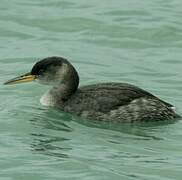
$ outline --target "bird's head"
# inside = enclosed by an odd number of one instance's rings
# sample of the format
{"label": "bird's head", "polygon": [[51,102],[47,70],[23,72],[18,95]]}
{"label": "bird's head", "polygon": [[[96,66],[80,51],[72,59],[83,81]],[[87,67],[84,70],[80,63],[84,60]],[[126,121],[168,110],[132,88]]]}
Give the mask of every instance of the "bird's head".
{"label": "bird's head", "polygon": [[[72,76],[78,76],[77,72],[76,71],[72,65],[65,59],[61,57],[49,57],[39,61],[35,64],[30,72],[12,79],[4,83],[6,85],[16,84],[20,83],[29,82],[36,80],[42,84],[52,85],[55,86],[62,83],[66,83]],[[77,80],[78,77],[76,77]]]}

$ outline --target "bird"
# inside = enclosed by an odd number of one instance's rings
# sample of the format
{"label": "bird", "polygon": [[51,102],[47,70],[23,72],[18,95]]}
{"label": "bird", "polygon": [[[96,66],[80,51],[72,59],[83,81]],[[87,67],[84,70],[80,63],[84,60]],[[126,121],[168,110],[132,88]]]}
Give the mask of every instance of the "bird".
{"label": "bird", "polygon": [[52,56],[43,59],[37,62],[33,67],[30,72],[7,81],[3,84],[9,85],[27,82],[36,81],[42,84],[52,86],[52,88],[41,97],[40,102],[44,105],[58,108],[63,111],[74,114],[83,118],[99,121],[118,122],[142,122],[172,120],[180,116],[174,111],[174,106],[160,99],[156,96],[147,91],[140,88],[134,85],[126,83],[116,82],[106,82],[88,85],[79,87],[79,76],[77,71],[73,65],[65,58],[56,56]]}

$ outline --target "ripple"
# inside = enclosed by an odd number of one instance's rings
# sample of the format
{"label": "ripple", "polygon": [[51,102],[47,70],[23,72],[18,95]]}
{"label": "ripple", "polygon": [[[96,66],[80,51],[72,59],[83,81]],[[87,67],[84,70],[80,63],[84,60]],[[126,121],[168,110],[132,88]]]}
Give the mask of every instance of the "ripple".
{"label": "ripple", "polygon": [[[181,67],[182,47],[181,0],[160,0],[144,1],[139,0],[117,1],[85,1],[77,0],[60,1],[56,0],[52,1],[44,0],[30,1],[18,0],[11,1],[2,0],[0,10],[0,42],[0,66],[1,74],[0,81],[1,85],[5,80],[30,70],[33,64],[38,60],[47,56],[57,55],[69,58],[79,71],[81,78],[81,84],[87,84],[105,81],[128,82],[150,90],[177,106],[177,111],[181,113],[181,79],[182,75]],[[168,122],[129,124],[120,124],[91,122],[57,110],[43,107],[39,103],[39,97],[47,88],[35,83],[17,86],[0,86],[0,95],[1,99],[0,108],[0,136],[0,160],[1,178],[6,179],[71,179],[87,180],[94,179],[103,179],[107,180],[114,179],[181,179],[182,154],[181,149],[182,121]]]}

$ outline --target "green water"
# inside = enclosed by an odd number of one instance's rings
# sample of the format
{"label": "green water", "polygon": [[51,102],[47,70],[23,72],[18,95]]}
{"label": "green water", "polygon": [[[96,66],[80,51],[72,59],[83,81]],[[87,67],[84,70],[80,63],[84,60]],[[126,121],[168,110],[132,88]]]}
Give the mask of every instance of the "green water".
{"label": "green water", "polygon": [[[1,0],[0,7],[0,83],[30,70],[33,64],[38,60],[45,57],[55,55],[66,57],[73,63],[79,72],[81,79],[81,85],[107,81],[128,82],[139,86],[151,92],[176,106],[178,112],[182,115],[182,86],[181,82],[182,72],[182,15],[181,11],[182,1],[178,0],[153,0],[149,1],[133,0],[122,1],[116,0],[89,1],[77,0],[69,0],[65,1],[57,0],[34,0],[30,1],[22,0]],[[61,179],[70,180],[121,180],[159,180],[182,179],[182,122],[178,121],[173,123],[141,124],[134,125],[106,123],[102,124],[82,120],[69,114],[64,113],[57,110],[43,107],[39,102],[41,96],[48,88],[34,83],[11,86],[0,85],[0,179],[5,180],[57,180]]]}

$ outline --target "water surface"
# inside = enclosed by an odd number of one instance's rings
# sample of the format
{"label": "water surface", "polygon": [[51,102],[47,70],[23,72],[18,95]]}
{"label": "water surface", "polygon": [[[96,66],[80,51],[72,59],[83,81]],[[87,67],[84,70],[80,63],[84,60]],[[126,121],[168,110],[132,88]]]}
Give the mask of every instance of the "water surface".
{"label": "water surface", "polygon": [[[100,82],[112,81],[117,82],[126,82],[134,84],[148,90],[163,99],[175,105],[179,114],[182,114],[182,102],[181,98],[182,92],[182,86],[181,81],[182,73],[181,69],[182,65],[182,20],[181,10],[182,2],[178,0],[158,0],[144,1],[136,0],[120,1],[116,0],[88,1],[79,0],[75,1],[71,0],[64,1],[58,0],[39,0],[33,1],[15,0],[9,1],[1,0],[0,13],[0,69],[1,73],[0,80],[1,84],[8,79],[29,71],[34,63],[41,58],[54,55],[66,57],[72,62],[79,72],[82,85]],[[54,109],[42,107],[39,102],[40,96],[49,88],[34,83],[12,86],[1,86],[0,93],[1,102],[0,108],[0,179],[7,180],[23,179],[30,180],[48,180],[52,179],[81,180],[105,180],[116,179],[132,180],[136,179],[143,180],[162,180],[181,179],[182,157],[182,122],[167,123],[119,124],[90,122]]]}

